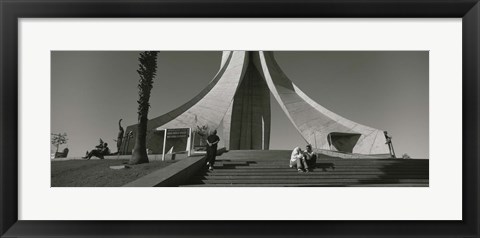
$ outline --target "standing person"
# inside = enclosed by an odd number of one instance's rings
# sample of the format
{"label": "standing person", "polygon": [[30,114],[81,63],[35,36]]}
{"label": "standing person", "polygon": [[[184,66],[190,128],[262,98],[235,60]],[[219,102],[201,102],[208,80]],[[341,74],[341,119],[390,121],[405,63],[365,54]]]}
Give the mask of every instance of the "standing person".
{"label": "standing person", "polygon": [[299,173],[300,172],[304,172],[303,168],[304,170],[305,168],[305,172],[308,172],[308,166],[305,160],[304,155],[300,147],[295,147],[293,151],[292,152],[290,160],[290,166],[291,168],[296,167]]}
{"label": "standing person", "polygon": [[316,166],[316,162],[317,156],[315,152],[313,152],[312,147],[309,143],[307,146],[306,144],[306,151],[304,152],[304,156],[306,163],[308,166],[309,171],[313,171],[313,170]]}
{"label": "standing person", "polygon": [[214,165],[217,152],[217,149],[218,143],[220,140],[221,139],[217,136],[217,132],[218,131],[214,130],[211,135],[207,137],[207,165],[209,168],[209,170],[213,170],[213,165]]}

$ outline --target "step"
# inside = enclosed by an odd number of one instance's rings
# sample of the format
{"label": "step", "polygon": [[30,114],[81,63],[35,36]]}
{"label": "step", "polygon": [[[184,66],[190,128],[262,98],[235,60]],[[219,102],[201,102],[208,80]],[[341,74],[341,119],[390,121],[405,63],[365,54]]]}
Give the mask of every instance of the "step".
{"label": "step", "polygon": [[[427,159],[333,159],[321,158],[317,158],[317,161],[334,162],[353,162],[366,163],[371,162],[394,163],[417,163],[415,162],[422,163],[427,163],[430,161]],[[287,157],[277,156],[270,157],[264,156],[253,157],[249,156],[240,156],[236,157],[228,156],[229,157],[223,156],[217,156],[216,158],[217,160],[240,161],[250,160],[253,161],[286,161],[290,160],[290,156]]]}
{"label": "step", "polygon": [[400,184],[396,183],[390,184],[386,183],[382,184],[323,184],[318,184],[196,184],[182,185],[179,187],[429,187],[429,184],[410,183],[412,184],[406,183]]}
{"label": "step", "polygon": [[[384,161],[386,162],[378,161],[339,161],[341,162],[335,161],[327,161],[317,160],[316,163],[320,164],[324,164],[347,165],[386,165],[390,166],[401,165],[424,165],[429,166],[428,160],[427,162],[423,161],[407,162],[402,162]],[[217,159],[215,163],[230,164],[289,164],[291,160],[253,160],[249,159],[245,160],[219,160]]]}
{"label": "step", "polygon": [[287,175],[215,175],[199,176],[199,178],[207,179],[211,180],[212,179],[220,180],[231,179],[239,180],[238,179],[244,180],[243,179],[263,180],[286,179],[284,178],[293,179],[307,179],[305,178],[312,179],[428,179],[428,175],[408,175],[410,174],[396,175],[332,175],[320,174],[300,173],[295,174]]}
{"label": "step", "polygon": [[[317,170],[349,170],[353,171],[358,170],[358,171],[369,170],[393,171],[429,171],[429,167],[385,167],[363,166],[355,166],[323,167],[318,166],[316,167],[311,167],[312,169]],[[220,170],[265,170],[280,169],[278,170],[285,169],[290,169],[294,170],[295,169],[288,166],[264,166],[260,165],[256,166],[219,166],[215,165],[213,169]]]}
{"label": "step", "polygon": [[[323,171],[316,170],[307,174],[317,175],[315,174],[325,175],[380,175],[402,175],[406,174],[411,175],[428,175],[428,171],[426,174],[424,171],[414,172],[416,173],[408,172],[409,173],[394,171],[396,172],[364,171],[327,171]],[[220,170],[215,170],[207,173],[209,176],[213,176],[242,175],[262,176],[271,175],[278,175],[287,176],[295,174],[299,173],[295,170],[283,172],[255,172],[257,171],[249,172],[251,171],[235,173],[237,172],[228,172]]]}
{"label": "step", "polygon": [[[316,168],[357,168],[361,169],[364,168],[389,169],[428,169],[430,166],[416,165],[409,165],[411,166],[403,165],[393,166],[371,165],[328,165],[316,164]],[[223,164],[219,163],[219,164],[215,163],[214,168],[224,168],[228,169],[239,168],[273,168],[290,168],[289,164]]]}
{"label": "step", "polygon": [[[332,161],[334,162],[316,160],[316,163],[323,164],[327,164],[350,165],[429,165],[429,163],[424,161],[418,162],[394,162],[388,161],[384,162],[380,161],[344,161],[340,162]],[[265,160],[263,161],[259,160],[216,160],[215,164],[216,163],[233,164],[289,164],[291,160],[271,160],[269,161]]]}
{"label": "step", "polygon": [[[362,168],[357,168],[348,167],[344,168],[316,168],[313,170],[328,171],[373,171],[388,172],[393,171],[391,172],[399,171],[397,172],[419,171],[423,171],[428,172],[428,169],[424,168],[393,168],[389,169],[377,168],[372,168],[368,167]],[[270,168],[272,167],[256,167],[256,168],[245,166],[247,167],[239,167],[235,168],[221,167],[214,166],[214,171],[217,170],[232,172],[235,171],[242,172],[246,171],[253,172],[251,171],[266,172],[270,172],[277,171],[275,172],[290,171],[296,171],[294,168],[286,167]]]}
{"label": "step", "polygon": [[206,184],[256,184],[260,183],[265,184],[320,184],[351,183],[355,183],[359,184],[368,183],[382,184],[387,183],[417,183],[428,184],[429,180],[427,179],[386,179],[372,180],[368,179],[364,180],[358,179],[310,179],[286,179],[264,180],[260,180],[238,179],[226,179],[220,180],[205,179],[200,181]]}
{"label": "step", "polygon": [[[267,157],[275,156],[290,157],[291,155],[291,151],[284,152],[282,151],[266,151],[252,152],[246,151],[242,152],[232,151],[228,151],[216,156],[228,157],[227,156],[231,157],[252,156],[269,156]],[[348,157],[348,156],[343,158],[335,156],[332,156],[320,153],[317,153],[317,157],[321,158],[330,159],[334,159],[341,160],[345,159],[354,160],[372,159],[379,160],[407,160],[428,159],[426,158],[413,158],[408,159],[398,158],[391,158],[384,156],[368,156],[355,155]]]}
{"label": "step", "polygon": [[[342,163],[340,162],[351,163],[355,162],[362,163],[427,163],[430,161],[428,160],[408,160],[392,159],[384,160],[386,159],[381,160],[377,159],[361,159],[363,160],[355,159],[318,159],[317,157],[317,161],[322,162],[335,162]],[[235,157],[224,157],[220,156],[219,158],[217,155],[216,160],[219,161],[230,161],[234,162],[241,161],[257,161],[261,162],[282,161],[289,161],[291,157],[285,157],[287,158],[282,157],[268,158],[255,158],[247,157],[243,158]]]}
{"label": "step", "polygon": [[[396,160],[325,160],[317,159],[316,162],[319,163],[327,163],[350,164],[429,164],[429,160],[418,160],[414,161]],[[241,159],[231,158],[220,158],[216,157],[216,162],[228,162],[243,163],[247,162],[254,163],[252,162],[259,163],[287,163],[291,160],[289,158],[271,159],[259,159],[245,158]]]}
{"label": "step", "polygon": [[[316,165],[319,166],[368,166],[389,167],[411,167],[420,166],[427,167],[430,165],[428,164],[417,163],[391,164],[369,163],[349,163],[351,164],[343,163],[325,163],[317,162]],[[289,166],[290,163],[287,161],[288,162],[282,161],[284,162],[269,162],[271,163],[259,162],[215,162],[215,165],[236,166],[234,165],[245,166],[251,165],[253,166],[257,165],[268,166],[278,166],[280,165]]]}

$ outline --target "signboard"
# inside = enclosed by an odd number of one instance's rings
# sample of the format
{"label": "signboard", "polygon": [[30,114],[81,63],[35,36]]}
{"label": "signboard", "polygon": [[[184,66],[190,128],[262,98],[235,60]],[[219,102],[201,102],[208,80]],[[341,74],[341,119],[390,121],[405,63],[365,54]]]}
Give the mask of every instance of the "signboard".
{"label": "signboard", "polygon": [[172,153],[183,152],[187,151],[188,155],[190,155],[190,139],[191,129],[189,128],[173,128],[171,129],[164,129],[164,134],[163,147],[162,160],[164,160],[165,156],[165,152],[171,150]]}
{"label": "signboard", "polygon": [[189,133],[190,129],[188,128],[177,128],[175,129],[167,129],[167,133],[166,135],[167,139],[180,138],[187,138],[189,137]]}

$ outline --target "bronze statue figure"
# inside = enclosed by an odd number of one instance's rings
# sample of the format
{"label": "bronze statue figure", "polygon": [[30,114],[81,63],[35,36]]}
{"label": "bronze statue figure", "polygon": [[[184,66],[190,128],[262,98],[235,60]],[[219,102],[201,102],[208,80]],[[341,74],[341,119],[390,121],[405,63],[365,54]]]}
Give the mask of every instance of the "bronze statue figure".
{"label": "bronze statue figure", "polygon": [[119,127],[119,130],[117,138],[117,153],[120,153],[120,151],[123,139],[124,131],[123,126],[122,128],[121,123],[122,119],[120,119],[118,123]]}

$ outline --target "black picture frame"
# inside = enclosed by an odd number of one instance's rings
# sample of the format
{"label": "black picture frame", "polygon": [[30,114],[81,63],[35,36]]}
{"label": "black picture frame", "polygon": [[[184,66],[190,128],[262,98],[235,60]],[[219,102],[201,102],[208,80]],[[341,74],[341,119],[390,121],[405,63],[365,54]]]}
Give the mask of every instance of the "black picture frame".
{"label": "black picture frame", "polygon": [[[125,236],[138,237],[149,236],[172,237],[192,237],[196,236],[209,237],[258,237],[262,236],[285,237],[472,237],[479,237],[479,159],[478,140],[480,56],[480,5],[478,0],[410,0],[406,1],[392,0],[262,0],[256,1],[220,0],[146,0],[142,1],[128,0],[113,1],[73,0],[0,0],[1,27],[0,32],[1,39],[0,122],[0,200],[0,233],[2,237],[54,237],[73,236],[82,237]],[[18,220],[18,191],[17,186],[18,130],[18,26],[17,22],[19,18],[79,18],[84,18],[207,17],[275,18],[282,17],[325,17],[348,18],[356,17],[389,18],[462,18],[463,56],[463,102],[462,106],[463,112],[463,190],[463,221],[457,221],[32,221]],[[443,174],[448,177],[448,170]]]}

